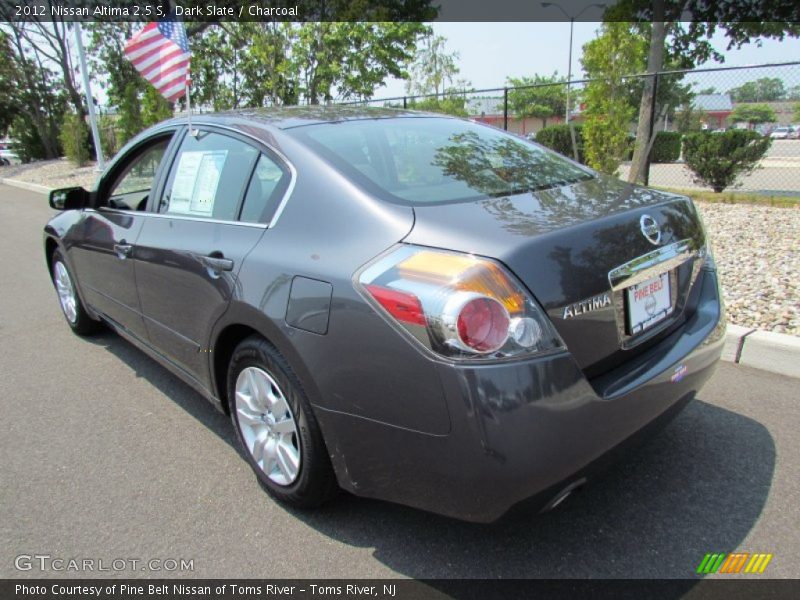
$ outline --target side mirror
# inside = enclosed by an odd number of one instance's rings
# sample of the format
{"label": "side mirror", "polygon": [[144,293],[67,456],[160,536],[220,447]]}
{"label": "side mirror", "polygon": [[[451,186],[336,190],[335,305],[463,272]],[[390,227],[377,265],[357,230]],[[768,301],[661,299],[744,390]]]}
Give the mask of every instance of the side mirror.
{"label": "side mirror", "polygon": [[70,188],[64,188],[51,191],[49,195],[49,204],[53,209],[60,210],[71,210],[84,208],[87,204],[89,196],[89,192],[81,187],[72,187]]}

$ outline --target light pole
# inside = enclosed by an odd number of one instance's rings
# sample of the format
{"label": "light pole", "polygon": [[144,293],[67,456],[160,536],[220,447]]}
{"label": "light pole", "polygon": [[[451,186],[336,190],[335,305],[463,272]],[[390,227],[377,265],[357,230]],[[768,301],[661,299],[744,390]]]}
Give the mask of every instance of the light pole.
{"label": "light pole", "polygon": [[579,12],[573,16],[568,14],[561,5],[550,2],[542,2],[541,5],[544,8],[553,7],[557,8],[569,19],[570,23],[569,50],[566,98],[565,119],[565,123],[569,125],[570,117],[570,102],[571,80],[572,54],[574,22],[589,8],[604,8],[608,5],[604,3],[595,3],[587,5]]}
{"label": "light pole", "polygon": [[97,162],[97,169],[102,171],[105,167],[105,164],[96,117],[94,109],[94,105],[90,82],[82,40],[82,34],[80,21],[73,22],[73,29],[76,48],[79,60],[79,65],[83,81],[84,93],[86,98],[87,110],[94,142]]}

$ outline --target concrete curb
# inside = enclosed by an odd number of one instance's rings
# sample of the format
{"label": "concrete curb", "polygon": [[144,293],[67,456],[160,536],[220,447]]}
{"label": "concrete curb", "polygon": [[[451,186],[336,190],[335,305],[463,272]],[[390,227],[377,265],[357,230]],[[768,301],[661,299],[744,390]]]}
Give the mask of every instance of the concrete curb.
{"label": "concrete curb", "polygon": [[742,327],[729,324],[727,328],[725,344],[722,359],[731,362],[792,377],[800,378],[800,337],[796,336]]}
{"label": "concrete curb", "polygon": [[[800,337],[796,336],[765,331],[728,324],[722,360],[752,367],[792,377],[800,378]],[[0,179],[0,183],[47,195],[52,189],[45,186],[11,179]]]}
{"label": "concrete curb", "polygon": [[37,184],[6,178],[0,178],[0,184],[6,185],[44,194],[48,194],[53,188],[51,188]]}

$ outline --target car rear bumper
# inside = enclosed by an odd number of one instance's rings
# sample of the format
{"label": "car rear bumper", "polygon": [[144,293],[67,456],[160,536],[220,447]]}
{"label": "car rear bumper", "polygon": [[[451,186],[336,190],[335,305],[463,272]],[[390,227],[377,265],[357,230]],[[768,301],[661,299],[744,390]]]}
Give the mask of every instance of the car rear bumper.
{"label": "car rear bumper", "polygon": [[675,414],[691,400],[709,378],[721,354],[725,330],[715,272],[704,269],[696,308],[680,329],[636,359],[599,379],[588,381],[569,353],[507,363],[477,366],[437,364],[451,420],[451,432],[443,436],[428,435],[328,411],[319,414],[324,430],[341,432],[328,442],[342,486],[358,495],[389,500],[465,520],[480,522],[493,522],[520,501],[532,499],[542,508],[557,498],[562,489],[579,484],[615,451]]}

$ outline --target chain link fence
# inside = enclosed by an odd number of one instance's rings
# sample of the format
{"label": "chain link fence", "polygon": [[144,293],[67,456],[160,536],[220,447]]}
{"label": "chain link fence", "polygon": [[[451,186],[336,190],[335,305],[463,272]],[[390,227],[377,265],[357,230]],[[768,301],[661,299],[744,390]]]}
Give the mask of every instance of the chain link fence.
{"label": "chain link fence", "polygon": [[[458,115],[527,137],[599,169],[597,135],[592,149],[591,123],[609,120],[608,111],[621,110],[625,116],[615,122],[621,143],[607,152],[616,153],[610,170],[623,179],[629,179],[640,110],[648,110],[651,124],[645,134],[650,146],[639,180],[653,186],[676,190],[712,191],[715,186],[708,174],[701,178],[694,157],[697,153],[697,136],[718,136],[702,142],[699,152],[712,155],[723,168],[738,156],[735,145],[743,139],[752,147],[753,139],[768,138],[768,146],[753,168],[729,176],[725,190],[772,195],[800,196],[800,61],[744,67],[723,67],[633,75],[616,82],[585,80],[530,86],[469,90],[450,89],[445,93],[377,99],[354,104],[414,109]],[[651,100],[642,106],[642,91],[649,84],[655,89]],[[754,132],[746,135],[728,133],[742,130]]]}

